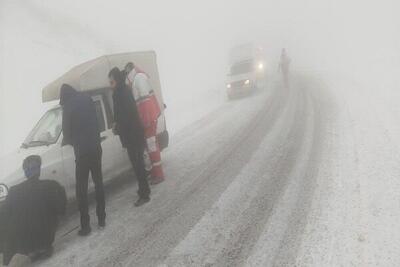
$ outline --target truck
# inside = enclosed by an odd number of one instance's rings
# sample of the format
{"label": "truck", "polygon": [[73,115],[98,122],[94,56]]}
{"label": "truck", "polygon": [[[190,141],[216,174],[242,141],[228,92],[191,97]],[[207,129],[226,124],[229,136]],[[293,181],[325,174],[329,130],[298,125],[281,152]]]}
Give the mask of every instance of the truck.
{"label": "truck", "polygon": [[228,72],[226,81],[227,95],[229,99],[231,99],[251,95],[255,90],[264,86],[266,82],[266,69],[264,56],[262,47],[251,44],[244,44],[232,48],[229,55]]}
{"label": "truck", "polygon": [[[123,69],[126,63],[133,62],[148,74],[150,83],[155,93],[161,109],[161,114],[158,120],[157,128],[157,135],[161,150],[168,146],[169,138],[164,115],[165,107],[162,94],[156,55],[155,51],[143,51],[102,56],[76,66],[57,79],[46,86],[42,90],[42,103],[59,100],[61,85],[65,83],[71,85],[79,91],[88,93],[92,98],[95,104],[101,136],[101,143],[103,151],[102,163],[104,182],[108,183],[125,172],[131,170],[131,164],[127,155],[126,149],[122,147],[118,136],[113,133],[113,108],[112,93],[109,87],[108,73],[114,66]],[[0,205],[6,199],[9,188],[25,180],[21,165],[24,159],[30,155],[39,155],[42,159],[42,168],[41,179],[55,180],[65,187],[68,199],[75,199],[75,158],[72,146],[62,146],[62,107],[57,104],[47,110],[28,135],[20,148],[0,160]],[[93,191],[92,182],[89,189]]]}

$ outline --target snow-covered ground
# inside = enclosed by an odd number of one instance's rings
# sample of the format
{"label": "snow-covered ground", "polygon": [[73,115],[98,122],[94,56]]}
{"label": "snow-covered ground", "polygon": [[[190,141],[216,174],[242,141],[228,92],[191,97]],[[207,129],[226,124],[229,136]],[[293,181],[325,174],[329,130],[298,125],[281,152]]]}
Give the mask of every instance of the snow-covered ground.
{"label": "snow-covered ground", "polygon": [[[75,211],[64,220],[57,235],[54,257],[34,265],[41,266],[319,266],[400,266],[400,231],[396,228],[400,217],[400,104],[400,48],[398,13],[400,2],[396,0],[367,1],[363,0],[310,1],[185,1],[181,0],[159,1],[88,1],[0,0],[0,157],[18,147],[26,135],[48,106],[41,104],[41,88],[75,65],[104,54],[154,49],[157,53],[164,98],[167,105],[167,125],[172,137],[171,146],[162,154],[167,181],[153,188],[152,201],[142,208],[134,208],[136,185],[123,179],[107,189],[108,227],[103,231],[96,230],[87,238],[77,238],[78,215]],[[265,92],[238,101],[226,102],[224,83],[228,51],[232,46],[249,41],[258,41],[265,45],[271,71],[275,70],[280,48],[286,47],[292,59],[292,68],[305,73],[294,77],[289,91],[274,82]],[[25,257],[16,257],[12,266],[30,265]]]}
{"label": "snow-covered ground", "polygon": [[[399,129],[398,118],[399,114],[392,105],[393,99],[387,99],[381,90],[360,85],[351,80],[341,79],[336,78],[327,85],[320,85],[329,91],[329,100],[325,105],[325,109],[330,110],[326,119],[325,147],[321,160],[316,191],[307,226],[304,236],[303,246],[299,253],[298,263],[302,265],[323,266],[398,266],[400,262],[399,250],[400,240],[400,233],[397,226],[400,217],[399,174]],[[393,92],[392,97],[398,99],[397,94]],[[395,88],[385,88],[390,90]]]}
{"label": "snow-covered ground", "polygon": [[[396,227],[400,217],[400,170],[398,166],[400,145],[398,119],[393,99],[349,79],[340,78],[324,79],[312,73],[294,76],[290,89],[282,87],[279,82],[270,84],[269,88],[250,97],[225,103],[222,96],[212,112],[198,111],[200,119],[176,131],[172,138],[170,147],[163,154],[167,181],[153,188],[152,202],[140,208],[133,208],[136,184],[123,182],[110,191],[107,200],[108,223],[105,230],[95,230],[88,238],[79,238],[76,234],[78,214],[74,213],[61,225],[55,244],[55,253],[51,259],[36,263],[35,266],[276,266],[399,266],[400,232]],[[15,257],[13,266],[28,265],[28,260],[23,257]]]}

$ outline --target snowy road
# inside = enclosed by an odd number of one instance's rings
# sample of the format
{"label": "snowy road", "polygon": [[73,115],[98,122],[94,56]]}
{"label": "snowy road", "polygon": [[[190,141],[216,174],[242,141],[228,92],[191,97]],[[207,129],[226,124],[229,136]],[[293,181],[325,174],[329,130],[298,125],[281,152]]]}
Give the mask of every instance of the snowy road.
{"label": "snowy road", "polygon": [[[105,230],[95,230],[88,238],[78,238],[75,229],[78,224],[78,214],[73,214],[62,226],[55,244],[55,254],[51,259],[37,263],[37,266],[271,266],[336,266],[334,253],[342,252],[343,246],[335,236],[339,224],[325,225],[331,223],[329,216],[342,216],[339,211],[349,207],[336,202],[337,206],[333,207],[326,203],[325,192],[330,198],[328,180],[335,175],[331,172],[337,158],[329,155],[336,152],[334,143],[345,146],[342,140],[334,140],[338,135],[332,125],[336,121],[331,102],[319,89],[321,85],[302,76],[293,80],[290,90],[277,84],[249,98],[227,103],[173,137],[170,147],[163,155],[164,165],[167,176],[166,182],[154,187],[152,193],[152,202],[140,208],[134,208],[136,184],[125,182],[109,191],[107,206],[107,226]],[[346,265],[359,257],[359,229],[355,225],[350,233],[339,235],[355,252],[338,263]],[[345,172],[351,168],[343,162],[339,171]],[[356,214],[360,210],[356,207],[347,211]]]}

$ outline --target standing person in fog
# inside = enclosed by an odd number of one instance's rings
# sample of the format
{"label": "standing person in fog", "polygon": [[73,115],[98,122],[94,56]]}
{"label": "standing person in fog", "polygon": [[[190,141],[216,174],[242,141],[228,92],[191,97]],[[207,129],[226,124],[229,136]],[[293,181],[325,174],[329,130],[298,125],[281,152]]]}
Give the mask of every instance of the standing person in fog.
{"label": "standing person in fog", "polygon": [[76,193],[80,214],[81,228],[78,233],[81,236],[86,236],[91,232],[89,211],[88,206],[88,183],[89,173],[91,173],[95,188],[96,200],[97,204],[96,208],[96,212],[98,219],[98,226],[101,228],[105,227],[105,220],[106,216],[105,209],[105,200],[103,184],[102,167],[102,153],[100,133],[95,105],[90,96],[84,93],[78,92],[69,85],[65,84],[61,86],[60,99],[60,104],[63,108],[63,119],[62,123],[63,137],[63,145],[72,145],[74,149],[76,164]]}
{"label": "standing person in fog", "polygon": [[280,56],[279,70],[282,72],[284,83],[286,87],[289,86],[289,70],[291,59],[287,56],[286,49],[282,49],[281,58]]}
{"label": "standing person in fog", "polygon": [[161,161],[161,153],[159,144],[157,138],[157,125],[158,119],[161,113],[161,110],[157,99],[149,81],[148,75],[139,68],[132,62],[130,62],[125,65],[126,82],[133,92],[141,121],[144,128],[144,133],[146,140],[146,148],[150,159],[151,165],[150,167],[151,179],[150,183],[154,185],[163,182],[165,179]]}
{"label": "standing person in fog", "polygon": [[116,133],[120,136],[121,143],[127,149],[129,157],[135,171],[137,177],[139,189],[138,191],[139,199],[135,202],[135,206],[140,206],[150,201],[150,188],[146,177],[146,173],[143,154],[144,154],[145,142],[144,132],[136,106],[135,99],[132,92],[125,83],[125,75],[117,68],[113,68],[109,74],[110,85],[113,93],[115,128]]}
{"label": "standing person in fog", "polygon": [[19,253],[25,255],[29,255],[32,261],[43,258],[50,257],[53,251],[52,243],[53,244],[58,223],[58,217],[64,214],[66,205],[66,196],[64,188],[55,181],[39,179],[41,171],[41,160],[40,156],[34,155],[26,158],[23,163],[23,169],[27,180],[11,188],[3,206],[1,215],[3,222],[2,237],[3,247],[3,264],[7,266],[15,254]]}

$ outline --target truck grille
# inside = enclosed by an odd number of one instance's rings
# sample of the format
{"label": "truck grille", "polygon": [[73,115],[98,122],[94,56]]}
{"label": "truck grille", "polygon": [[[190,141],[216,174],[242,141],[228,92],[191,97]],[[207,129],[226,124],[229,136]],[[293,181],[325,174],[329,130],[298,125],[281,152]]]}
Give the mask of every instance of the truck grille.
{"label": "truck grille", "polygon": [[236,81],[231,83],[231,87],[234,88],[238,88],[243,87],[245,86],[244,82],[246,81],[244,80],[240,80],[242,81]]}

